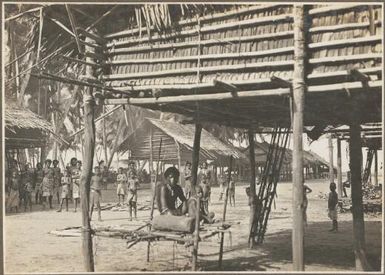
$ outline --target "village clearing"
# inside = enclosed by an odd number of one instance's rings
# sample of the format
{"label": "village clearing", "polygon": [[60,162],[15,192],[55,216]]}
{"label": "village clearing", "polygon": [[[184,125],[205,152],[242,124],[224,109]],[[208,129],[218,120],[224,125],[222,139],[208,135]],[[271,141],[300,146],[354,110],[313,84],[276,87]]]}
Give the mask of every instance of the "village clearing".
{"label": "village clearing", "polygon": [[[34,205],[35,212],[6,215],[5,220],[5,273],[48,272],[83,272],[83,265],[80,237],[60,237],[48,233],[51,231],[81,224],[81,211],[74,213],[72,208],[67,212],[57,213],[56,209],[48,211],[40,211],[40,206]],[[232,223],[231,236],[226,233],[223,265],[223,269],[227,271],[292,271],[291,233],[292,221],[291,215],[292,183],[279,183],[277,189],[277,196],[268,224],[265,242],[253,250],[248,249],[247,244],[249,213],[245,191],[246,184],[236,188],[236,207],[228,207],[226,221]],[[327,214],[327,202],[324,198],[329,186],[327,180],[315,180],[305,182],[314,191],[308,195],[309,202],[308,211],[308,225],[305,231],[305,246],[304,250],[306,271],[355,271],[353,248],[352,214],[348,212],[339,214],[339,233],[332,233],[327,230],[332,226]],[[94,237],[95,272],[155,271],[190,270],[190,249],[170,241],[154,242],[151,246],[150,263],[146,262],[147,242],[142,242],[126,250],[126,240],[101,237]],[[374,270],[381,271],[382,213],[365,214],[365,232],[368,258]],[[204,271],[218,271],[219,237],[215,236],[208,242],[199,242],[198,268]],[[128,221],[128,211],[102,211],[103,222],[91,222],[98,225],[126,225],[131,224],[133,229],[140,226],[149,216],[149,210],[138,211],[138,221]],[[218,201],[219,188],[213,186],[210,210],[215,212],[217,217],[222,217],[223,203]],[[139,190],[138,208],[150,203],[151,192],[149,188]],[[115,202],[115,189],[111,186],[103,194],[103,203]]]}

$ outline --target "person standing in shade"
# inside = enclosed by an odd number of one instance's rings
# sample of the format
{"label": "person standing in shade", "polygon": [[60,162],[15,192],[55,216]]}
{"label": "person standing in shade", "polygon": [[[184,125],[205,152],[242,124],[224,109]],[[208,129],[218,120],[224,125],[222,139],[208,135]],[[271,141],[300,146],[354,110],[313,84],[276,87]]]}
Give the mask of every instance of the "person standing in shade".
{"label": "person standing in shade", "polygon": [[117,181],[116,179],[117,188],[118,204],[119,206],[124,204],[124,200],[127,192],[126,188],[127,182],[127,177],[123,171],[123,169],[121,166],[118,170]]}
{"label": "person standing in shade", "polygon": [[42,202],[42,198],[41,187],[44,177],[44,173],[42,164],[40,162],[36,164],[35,179],[35,201],[36,204],[41,204]]}
{"label": "person standing in shade", "polygon": [[61,169],[58,167],[59,161],[55,159],[56,160],[53,160],[53,197],[56,197],[57,199],[58,205],[60,202],[60,196],[59,192],[61,180]]}
{"label": "person standing in shade", "polygon": [[332,228],[328,231],[333,232],[338,232],[337,210],[338,200],[338,195],[336,192],[336,184],[333,182],[329,185],[330,191],[328,198],[328,215],[329,217],[332,221]]}
{"label": "person standing in shade", "polygon": [[61,201],[59,210],[57,210],[57,212],[61,212],[64,201],[66,202],[66,210],[68,213],[68,201],[70,197],[70,188],[72,179],[71,178],[71,173],[69,169],[69,168],[65,170],[64,175],[65,176],[61,177]]}
{"label": "person standing in shade", "polygon": [[71,161],[71,171],[72,185],[73,183],[72,190],[72,195],[74,202],[74,212],[78,211],[77,210],[78,203],[80,203],[80,187],[81,171],[80,166],[81,168],[81,163],[80,163],[75,159],[77,158],[73,158]]}
{"label": "person standing in shade", "polygon": [[128,177],[127,181],[128,185],[128,194],[127,198],[129,206],[129,208],[130,222],[132,219],[132,210],[134,210],[134,218],[137,219],[137,191],[139,186],[139,182],[133,171],[132,170],[128,172]]}
{"label": "person standing in shade", "polygon": [[45,162],[45,166],[43,170],[44,177],[43,180],[41,187],[43,200],[43,211],[46,207],[46,202],[49,206],[51,210],[52,208],[52,200],[53,188],[54,172],[51,166],[52,161],[48,158]]}
{"label": "person standing in shade", "polygon": [[95,206],[96,206],[98,213],[98,221],[102,221],[101,216],[101,210],[100,201],[102,196],[101,191],[102,179],[100,169],[97,165],[94,169],[95,174],[92,176],[90,185],[91,183],[90,206],[90,212],[89,217],[90,215],[90,220],[92,219],[92,215],[94,207]]}
{"label": "person standing in shade", "polygon": [[307,225],[307,211],[308,203],[307,194],[312,192],[312,189],[310,188],[306,185],[304,185],[303,188],[303,213],[304,223],[306,227]]}

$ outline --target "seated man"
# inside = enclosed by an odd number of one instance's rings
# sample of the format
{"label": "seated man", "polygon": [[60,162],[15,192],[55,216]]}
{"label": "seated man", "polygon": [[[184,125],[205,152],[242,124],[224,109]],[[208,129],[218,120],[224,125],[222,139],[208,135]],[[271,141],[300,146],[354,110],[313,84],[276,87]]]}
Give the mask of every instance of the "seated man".
{"label": "seated man", "polygon": [[[197,209],[196,204],[196,200],[193,196],[187,200],[184,194],[183,190],[181,186],[177,184],[179,179],[179,171],[174,167],[170,167],[164,172],[165,184],[160,184],[157,188],[157,193],[156,197],[157,201],[158,209],[161,215],[168,213],[172,215],[178,216],[187,215],[191,217],[195,217]],[[207,222],[212,222],[214,215],[213,213],[206,213],[204,208],[201,203],[200,211],[201,218]],[[200,186],[197,186],[196,191],[198,196],[202,197],[202,190]],[[177,207],[177,202],[178,198],[182,203]]]}
{"label": "seated man", "polygon": [[[175,215],[179,216],[187,213],[187,206],[186,201],[187,201],[181,186],[177,184],[179,179],[179,171],[174,167],[170,167],[164,172],[165,183],[158,186],[158,192],[157,199],[158,209],[161,214],[170,213],[171,215]],[[176,203],[178,198],[182,203],[178,208]]]}

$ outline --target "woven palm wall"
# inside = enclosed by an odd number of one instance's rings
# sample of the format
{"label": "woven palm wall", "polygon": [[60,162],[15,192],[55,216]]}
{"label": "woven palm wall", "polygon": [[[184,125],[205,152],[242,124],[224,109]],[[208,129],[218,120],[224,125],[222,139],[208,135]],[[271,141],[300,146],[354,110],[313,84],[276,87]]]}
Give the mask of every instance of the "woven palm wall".
{"label": "woven palm wall", "polygon": [[[108,73],[103,77],[107,84],[116,87],[142,86],[167,84],[172,85],[200,83],[208,83],[215,79],[236,83],[269,78],[274,75],[286,79],[291,79],[294,61],[292,5],[273,4],[269,5],[232,6],[227,12],[215,12],[211,14],[178,21],[168,33],[159,33],[154,30],[148,35],[146,28],[135,28],[105,35],[107,41],[107,55]],[[319,84],[316,75],[355,68],[362,69],[375,80],[381,76],[382,37],[381,6],[373,6],[353,4],[345,5],[320,5],[309,6],[308,56],[309,60],[308,75],[310,84]],[[339,81],[331,76],[327,82],[334,83]],[[271,83],[265,84],[271,89]]]}

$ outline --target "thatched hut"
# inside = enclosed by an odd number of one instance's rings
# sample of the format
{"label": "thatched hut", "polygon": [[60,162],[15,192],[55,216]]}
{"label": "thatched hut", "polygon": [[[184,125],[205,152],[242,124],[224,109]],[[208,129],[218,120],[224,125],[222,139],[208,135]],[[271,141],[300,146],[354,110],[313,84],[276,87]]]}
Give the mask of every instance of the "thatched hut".
{"label": "thatched hut", "polygon": [[[94,145],[93,104],[93,88],[103,90],[103,104],[130,104],[152,109],[182,114],[191,118],[187,121],[195,124],[193,159],[193,174],[195,174],[198,164],[202,121],[248,129],[250,144],[253,144],[253,132],[260,127],[280,127],[293,129],[293,262],[293,270],[304,270],[303,251],[303,172],[304,160],[302,138],[304,126],[312,127],[322,133],[328,125],[349,125],[350,162],[352,174],[352,190],[354,237],[354,251],[358,270],[367,269],[362,205],[360,124],[368,122],[382,122],[381,92],[383,83],[382,76],[382,5],[363,5],[358,3],[334,5],[296,5],[275,3],[263,5],[252,4],[240,5],[202,5],[190,4],[174,5],[150,4],[146,5],[76,6],[85,13],[93,13],[97,20],[79,15],[76,26],[73,21],[67,20],[66,25],[72,28],[73,32],[67,30],[53,45],[60,45],[58,49],[39,48],[45,50],[43,58],[53,57],[60,49],[72,55],[69,61],[86,66],[85,75],[82,79],[73,79],[44,72],[34,76],[86,86],[85,118],[86,124],[85,149],[86,154],[84,178],[88,180],[91,171]],[[66,11],[64,5],[53,5],[45,9],[50,16]],[[86,250],[86,270],[93,271],[90,267],[92,251]],[[255,181],[251,176],[250,192],[255,194]],[[84,227],[89,228],[88,214],[84,211]],[[252,199],[250,216],[253,217],[256,202]],[[254,150],[250,150],[251,167],[254,167]],[[57,38],[56,32],[50,31],[46,38]],[[86,249],[91,239],[89,234],[84,239]],[[62,39],[72,40],[61,46]],[[85,181],[84,193],[89,183]],[[85,60],[80,60],[78,56],[85,56]],[[90,30],[97,25],[97,31]],[[193,175],[193,185],[197,178]]]}
{"label": "thatched hut", "polygon": [[[183,167],[186,161],[191,162],[191,158],[193,146],[193,141],[194,127],[190,124],[185,125],[177,122],[146,118],[137,129],[122,141],[117,150],[122,154],[129,153],[129,158],[135,160],[147,160],[156,162],[159,161],[166,164],[173,164],[179,167]],[[230,144],[226,144],[215,137],[206,130],[202,130],[200,157],[201,161],[211,161],[215,172],[217,167],[227,166],[229,161],[229,156],[233,156],[235,160],[241,161],[245,161],[246,156]],[[160,140],[162,140],[162,144],[160,148]]]}
{"label": "thatched hut", "polygon": [[[21,107],[15,102],[8,99],[4,109],[5,128],[5,148],[7,160],[18,158],[19,162],[26,162],[25,153],[24,149],[32,149],[30,159],[34,162],[40,161],[41,155],[47,145],[48,139],[51,136],[60,142],[62,142],[60,138],[54,135],[54,131],[51,124],[28,109]],[[40,151],[36,156],[36,161],[35,158],[35,152]]]}

